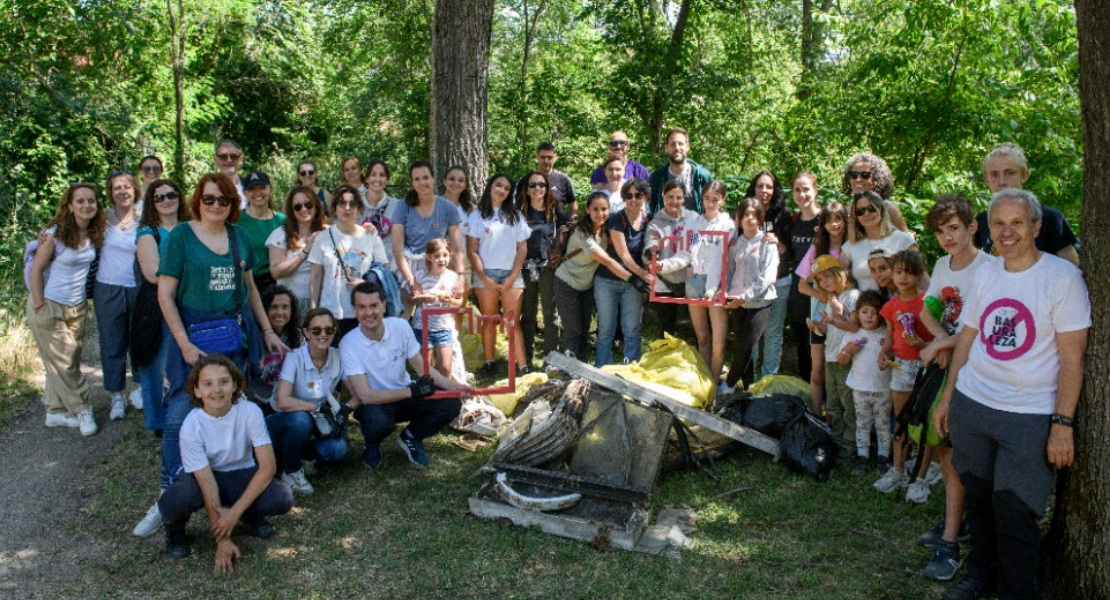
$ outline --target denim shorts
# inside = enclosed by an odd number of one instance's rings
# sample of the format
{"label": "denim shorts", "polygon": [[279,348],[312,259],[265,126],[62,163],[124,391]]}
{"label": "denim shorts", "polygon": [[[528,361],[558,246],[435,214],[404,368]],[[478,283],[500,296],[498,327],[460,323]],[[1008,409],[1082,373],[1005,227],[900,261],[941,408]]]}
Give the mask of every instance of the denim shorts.
{"label": "denim shorts", "polygon": [[[511,273],[511,270],[495,269],[486,269],[485,273],[488,278],[493,280],[502,285]],[[512,287],[516,289],[525,289],[525,284],[524,279],[525,273],[522,271],[515,279]],[[472,276],[472,289],[478,289],[485,288],[485,284],[475,272]]]}
{"label": "denim shorts", "polygon": [[898,392],[909,392],[913,390],[914,385],[917,373],[923,366],[922,360],[906,360],[895,358],[891,362],[891,390]]}
{"label": "denim shorts", "polygon": [[[451,346],[453,337],[451,329],[435,329],[428,331],[428,344],[429,348],[446,348]],[[421,329],[413,329],[418,343],[423,343],[423,333]]]}
{"label": "denim shorts", "polygon": [[707,279],[707,275],[698,275],[694,274],[689,277],[686,282],[685,297],[689,299],[703,299],[706,291]]}

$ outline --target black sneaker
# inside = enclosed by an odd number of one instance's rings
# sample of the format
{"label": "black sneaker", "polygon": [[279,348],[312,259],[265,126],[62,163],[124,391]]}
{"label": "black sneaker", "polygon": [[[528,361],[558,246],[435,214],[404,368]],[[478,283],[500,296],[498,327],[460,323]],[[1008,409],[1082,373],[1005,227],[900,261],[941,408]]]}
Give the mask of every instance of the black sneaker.
{"label": "black sneaker", "polygon": [[492,377],[496,372],[496,366],[495,361],[486,361],[483,365],[478,371],[477,375],[481,377]]}
{"label": "black sneaker", "polygon": [[950,581],[962,563],[959,543],[940,540],[936,544],[934,555],[922,572],[924,577],[940,581]]}
{"label": "black sneaker", "polygon": [[[931,548],[935,547],[936,543],[941,540],[943,536],[945,523],[942,521],[928,531],[921,534],[917,539],[917,544],[921,546]],[[969,538],[968,524],[965,518],[961,523],[957,538],[957,542],[967,542]]]}
{"label": "black sneaker", "polygon": [[191,547],[187,536],[183,527],[176,529],[167,527],[165,530],[166,534],[166,544],[164,552],[167,556],[177,559],[183,559],[191,556]]}
{"label": "black sneaker", "polygon": [[862,456],[857,455],[854,459],[852,468],[851,473],[853,475],[859,475],[863,474],[866,470],[868,462],[868,457]]}
{"label": "black sneaker", "polygon": [[410,462],[419,467],[427,467],[430,463],[430,459],[425,451],[422,441],[415,438],[406,427],[399,435],[397,439],[398,444],[405,453]]}
{"label": "black sneaker", "polygon": [[993,590],[994,582],[969,573],[962,579],[948,588],[943,596],[943,600],[977,600],[985,597]]}
{"label": "black sneaker", "polygon": [[242,521],[240,523],[245,534],[260,539],[267,539],[273,537],[276,532],[273,526],[266,519],[262,519],[257,522],[253,523]]}
{"label": "black sneaker", "polygon": [[876,462],[876,472],[881,475],[885,474],[885,473],[891,469],[893,465],[892,460],[888,457],[879,456]]}
{"label": "black sneaker", "polygon": [[368,444],[364,450],[363,459],[364,466],[369,469],[377,469],[383,462],[383,455],[379,445],[372,445]]}
{"label": "black sneaker", "polygon": [[533,372],[533,370],[529,363],[522,365],[518,365],[516,368],[516,375],[521,376],[529,374]]}

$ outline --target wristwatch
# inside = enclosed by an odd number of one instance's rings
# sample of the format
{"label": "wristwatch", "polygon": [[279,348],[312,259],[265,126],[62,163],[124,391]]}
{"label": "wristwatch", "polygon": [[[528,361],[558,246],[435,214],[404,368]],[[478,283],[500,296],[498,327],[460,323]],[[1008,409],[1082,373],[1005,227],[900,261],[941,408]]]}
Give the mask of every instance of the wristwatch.
{"label": "wristwatch", "polygon": [[1053,424],[1057,424],[1062,425],[1068,427],[1074,427],[1074,422],[1073,418],[1057,413],[1050,416],[1050,422]]}

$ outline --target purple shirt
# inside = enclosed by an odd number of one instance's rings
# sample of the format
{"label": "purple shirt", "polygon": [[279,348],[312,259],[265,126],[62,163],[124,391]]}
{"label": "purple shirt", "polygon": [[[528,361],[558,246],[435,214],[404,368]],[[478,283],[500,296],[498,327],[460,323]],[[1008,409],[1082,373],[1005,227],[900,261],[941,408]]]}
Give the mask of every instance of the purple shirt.
{"label": "purple shirt", "polygon": [[[630,159],[626,165],[625,172],[625,180],[630,180],[636,178],[648,179],[650,175],[645,166],[636,161]],[[590,184],[606,184],[608,180],[604,172],[604,164],[595,169],[591,177]]]}

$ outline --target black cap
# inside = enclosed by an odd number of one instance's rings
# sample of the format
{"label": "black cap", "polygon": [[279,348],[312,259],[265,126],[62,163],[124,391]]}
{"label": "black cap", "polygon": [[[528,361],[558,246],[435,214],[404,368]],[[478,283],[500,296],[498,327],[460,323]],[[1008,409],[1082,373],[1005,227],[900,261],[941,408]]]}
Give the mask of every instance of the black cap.
{"label": "black cap", "polygon": [[267,174],[260,172],[251,172],[243,181],[243,189],[245,190],[257,187],[271,185]]}

